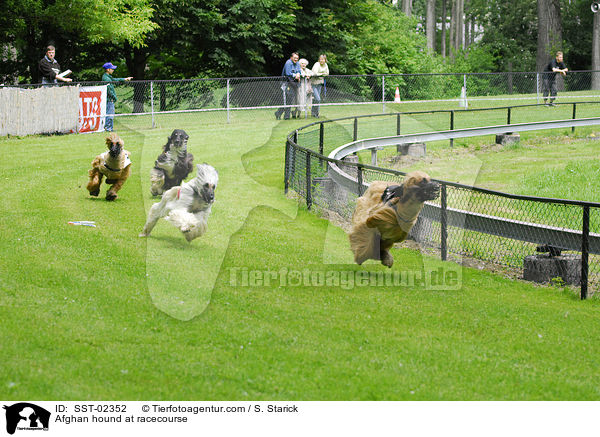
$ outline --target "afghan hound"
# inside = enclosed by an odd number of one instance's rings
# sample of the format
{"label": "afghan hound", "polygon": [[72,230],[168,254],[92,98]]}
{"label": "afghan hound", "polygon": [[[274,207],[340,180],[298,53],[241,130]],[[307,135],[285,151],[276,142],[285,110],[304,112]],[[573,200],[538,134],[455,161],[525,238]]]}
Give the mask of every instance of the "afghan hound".
{"label": "afghan hound", "polygon": [[393,185],[389,182],[377,181],[372,182],[366,192],[358,199],[352,219],[352,228],[349,234],[349,239],[355,262],[360,265],[368,259],[381,260],[382,264],[389,267],[393,265],[393,257],[389,251],[393,244],[405,240],[416,221],[425,201],[432,200],[438,197],[440,188],[438,183],[432,181],[426,173],[419,171],[408,173],[402,185]]}
{"label": "afghan hound", "polygon": [[139,237],[148,237],[158,220],[163,216],[182,232],[188,242],[203,235],[207,229],[207,222],[214,199],[214,194],[218,181],[218,173],[213,167],[207,164],[198,164],[197,169],[197,176],[189,182],[184,183],[179,187],[173,187],[164,193],[160,202],[154,204],[149,211],[147,220]]}
{"label": "afghan hound", "polygon": [[158,196],[174,186],[179,186],[193,170],[193,155],[187,152],[187,142],[189,137],[185,131],[180,129],[175,129],[169,137],[163,148],[163,152],[159,155],[151,172],[151,195]]}
{"label": "afghan hound", "polygon": [[104,175],[106,178],[106,184],[111,185],[106,195],[106,200],[113,201],[118,197],[117,193],[121,188],[129,176],[131,166],[130,153],[123,148],[124,142],[115,132],[106,137],[106,144],[108,151],[97,156],[92,162],[92,169],[89,170],[89,181],[87,185],[87,189],[91,196],[98,196],[100,192],[100,188]]}

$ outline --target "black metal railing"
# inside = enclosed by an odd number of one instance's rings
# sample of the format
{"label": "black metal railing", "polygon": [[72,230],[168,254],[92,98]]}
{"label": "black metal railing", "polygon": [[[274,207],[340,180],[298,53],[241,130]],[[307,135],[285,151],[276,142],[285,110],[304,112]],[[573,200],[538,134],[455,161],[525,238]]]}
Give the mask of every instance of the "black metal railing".
{"label": "black metal railing", "polygon": [[[441,197],[426,205],[412,233],[414,239],[427,246],[437,249],[442,260],[449,259],[449,255],[473,258],[524,272],[523,260],[528,256],[534,255],[540,246],[551,246],[576,257],[580,262],[575,280],[569,283],[580,285],[580,296],[583,300],[589,296],[588,287],[597,288],[600,284],[600,203],[577,200],[557,199],[513,194],[441,180],[437,180],[441,185]],[[507,124],[539,118],[549,113],[538,115],[518,111],[540,105],[520,105],[516,106],[453,111],[449,110],[359,116],[314,122],[294,131],[287,138],[285,156],[285,190],[293,189],[304,198],[308,209],[316,205],[335,211],[343,217],[350,220],[356,199],[373,180],[401,182],[407,172],[326,156],[330,152],[343,144],[374,137],[373,131],[396,136],[433,126],[454,130],[473,125],[473,117],[456,120],[466,114],[484,111],[503,113]],[[329,165],[340,167],[356,181],[354,193],[344,190],[327,179]],[[563,102],[575,120],[578,108],[587,108],[578,114],[598,113],[600,102]],[[430,113],[434,119],[419,128],[402,122]],[[449,114],[446,123],[440,121],[439,114]],[[565,277],[573,273],[565,271],[558,276]],[[479,117],[480,122],[485,122],[489,117]]]}

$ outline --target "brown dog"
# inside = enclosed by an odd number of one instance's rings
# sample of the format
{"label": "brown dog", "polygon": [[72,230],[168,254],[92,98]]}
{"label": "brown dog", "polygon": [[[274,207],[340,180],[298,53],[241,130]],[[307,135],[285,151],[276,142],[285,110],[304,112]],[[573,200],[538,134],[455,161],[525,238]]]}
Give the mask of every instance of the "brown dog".
{"label": "brown dog", "polygon": [[92,162],[92,168],[89,172],[89,181],[87,188],[91,196],[98,196],[103,177],[106,176],[106,183],[112,185],[106,195],[106,200],[111,201],[117,199],[117,193],[130,175],[130,170],[131,162],[129,157],[130,153],[123,148],[123,140],[115,133],[111,133],[106,139],[107,151],[97,156]]}
{"label": "brown dog", "polygon": [[389,251],[394,243],[404,241],[416,221],[425,201],[432,200],[439,196],[439,184],[432,181],[426,173],[419,171],[408,173],[402,185],[394,185],[388,182],[378,181],[372,182],[366,192],[358,199],[352,219],[352,228],[349,234],[349,238],[355,261],[359,265],[368,259],[381,260],[381,264],[391,267],[393,263],[393,258]]}

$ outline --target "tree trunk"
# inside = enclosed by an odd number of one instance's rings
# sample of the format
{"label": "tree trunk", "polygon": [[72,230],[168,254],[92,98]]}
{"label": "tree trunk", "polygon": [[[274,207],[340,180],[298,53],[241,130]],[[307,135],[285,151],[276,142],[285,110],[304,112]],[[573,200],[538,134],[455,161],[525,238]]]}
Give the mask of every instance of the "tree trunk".
{"label": "tree trunk", "polygon": [[470,27],[472,23],[472,18],[469,18],[467,13],[469,8],[469,0],[463,0],[464,2],[464,38],[464,42],[463,46],[465,50],[469,47],[470,43],[471,34]]}
{"label": "tree trunk", "polygon": [[442,4],[441,25],[441,52],[442,58],[446,58],[446,43],[447,33],[446,29],[447,13],[447,9],[446,0],[442,0]]}
{"label": "tree trunk", "polygon": [[560,9],[560,0],[537,0],[538,24],[538,34],[536,64],[537,71],[543,71],[545,67],[554,56],[556,52],[562,48],[562,25]]}
{"label": "tree trunk", "polygon": [[436,0],[427,0],[426,20],[426,24],[427,44],[428,51],[433,53],[435,51],[436,29],[436,17],[435,10]]}
{"label": "tree trunk", "polygon": [[593,19],[593,26],[592,49],[592,65],[591,67],[594,72],[592,74],[592,89],[596,90],[600,89],[600,13],[595,13]]}
{"label": "tree trunk", "polygon": [[449,57],[454,60],[455,51],[456,29],[456,25],[457,9],[458,5],[457,4],[459,0],[451,0],[451,4],[452,6],[451,10],[450,25],[450,33],[449,40],[450,46]]}
{"label": "tree trunk", "polygon": [[[131,48],[126,42],[126,56],[125,54],[127,68],[133,77],[134,81],[138,81],[144,80],[147,55],[145,51],[141,48]],[[140,113],[144,112],[144,104],[147,99],[147,91],[146,93],[147,84],[143,82],[134,82],[133,85],[134,90],[133,97],[133,113]]]}
{"label": "tree trunk", "polygon": [[455,0],[456,6],[455,25],[454,23],[455,29],[454,49],[457,53],[463,46],[464,28],[464,0]]}
{"label": "tree trunk", "polygon": [[411,16],[412,14],[412,0],[403,0],[402,5],[402,12],[404,12],[407,16]]}

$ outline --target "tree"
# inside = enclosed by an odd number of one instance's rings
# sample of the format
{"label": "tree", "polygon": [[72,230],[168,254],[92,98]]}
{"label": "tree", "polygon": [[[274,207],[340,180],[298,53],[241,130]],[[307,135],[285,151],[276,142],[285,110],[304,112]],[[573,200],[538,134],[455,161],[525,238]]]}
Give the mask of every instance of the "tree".
{"label": "tree", "polygon": [[446,59],[447,51],[447,28],[446,24],[447,20],[447,0],[442,0],[442,7],[441,24],[442,28],[441,35],[441,50],[442,58]]}
{"label": "tree", "polygon": [[429,52],[435,52],[436,28],[436,24],[437,18],[435,12],[436,0],[427,0],[426,7],[426,27],[427,43],[427,47]]}
{"label": "tree", "polygon": [[595,71],[592,75],[592,89],[596,90],[600,89],[600,73],[596,71],[600,71],[600,13],[595,13],[593,18],[592,57],[592,64],[591,68]]}
{"label": "tree", "polygon": [[536,61],[536,65],[537,71],[542,71],[555,52],[562,49],[563,42],[562,39],[562,26],[560,4],[560,0],[537,0],[538,22],[537,52]]}
{"label": "tree", "polygon": [[148,4],[148,0],[8,0],[7,4],[0,19],[0,38],[4,46],[15,53],[14,61],[0,66],[0,74],[23,78],[35,82],[39,82],[37,64],[45,52],[45,46],[52,44],[57,46],[57,57],[63,66],[75,66],[75,59],[80,59],[80,49],[98,44],[109,44],[128,42],[134,46],[143,45],[146,35],[157,27],[151,20],[153,10]]}

